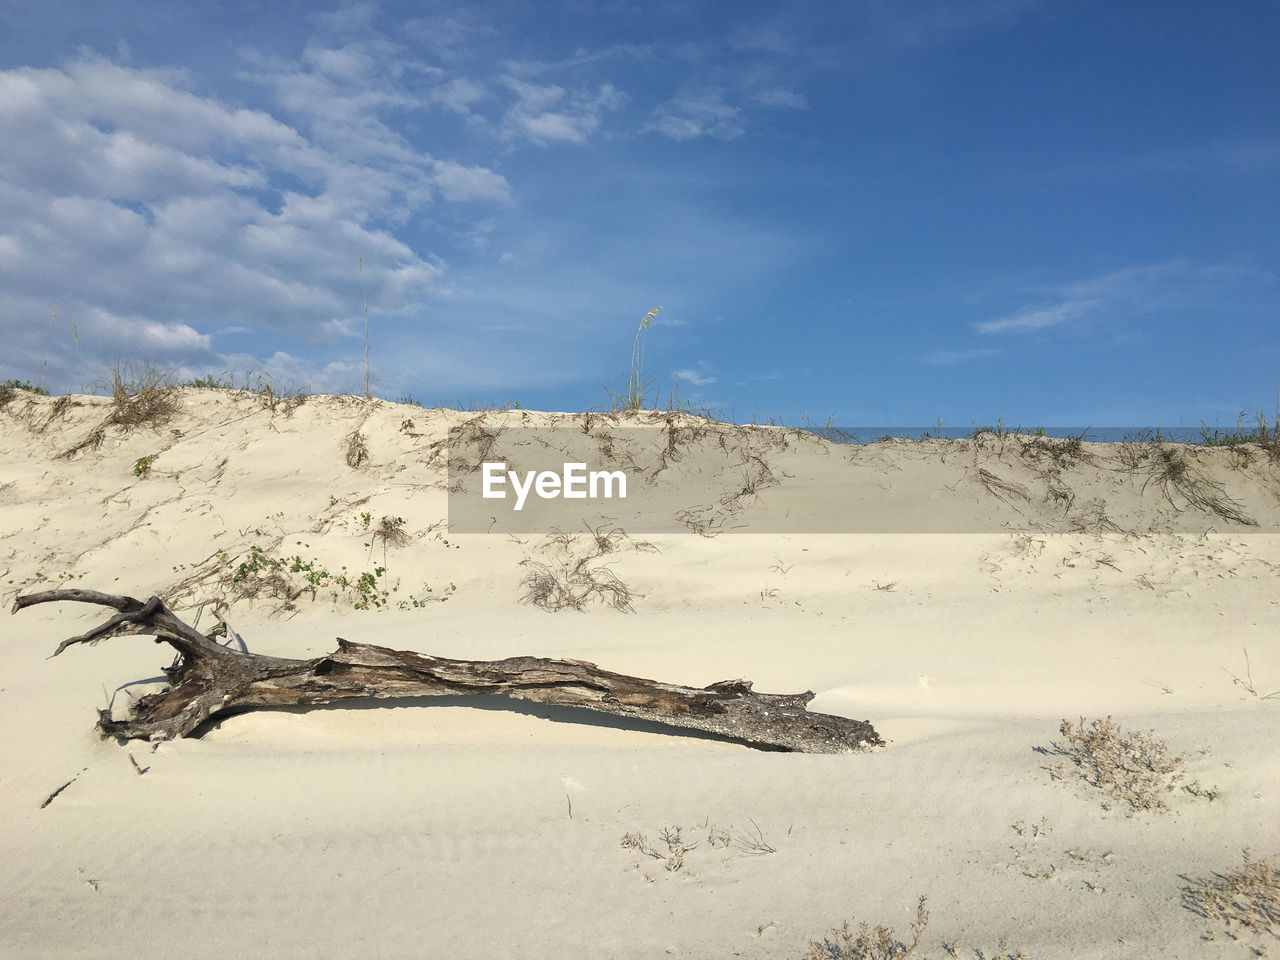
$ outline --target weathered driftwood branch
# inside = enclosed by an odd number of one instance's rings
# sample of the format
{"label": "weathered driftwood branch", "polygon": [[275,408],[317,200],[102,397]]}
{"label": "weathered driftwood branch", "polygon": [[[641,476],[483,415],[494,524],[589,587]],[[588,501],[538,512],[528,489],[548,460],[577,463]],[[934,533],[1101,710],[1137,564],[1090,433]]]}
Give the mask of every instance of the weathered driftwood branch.
{"label": "weathered driftwood branch", "polygon": [[165,740],[192,735],[205,720],[230,709],[320,704],[347,698],[381,698],[489,694],[592,710],[715,734],[759,747],[811,753],[841,753],[883,744],[871,723],[806,711],[813,693],[785,695],[755,693],[749,680],[722,681],[703,688],[684,687],[610,672],[583,661],[518,656],[496,661],[455,660],[338,639],[337,652],[307,660],[283,659],[229,649],[212,640],[224,627],[205,635],[178,618],[156,596],[147,601],[88,590],[66,589],[23,595],[14,602],[13,612],[39,603],[67,601],[94,603],[114,608],[118,613],[96,628],[62,642],[52,657],[73,645],[125,634],[149,634],[179,651],[181,661],[167,671],[169,688],[138,699],[131,720],[113,721],[110,709],[100,711],[98,726],[103,735],[131,739]]}

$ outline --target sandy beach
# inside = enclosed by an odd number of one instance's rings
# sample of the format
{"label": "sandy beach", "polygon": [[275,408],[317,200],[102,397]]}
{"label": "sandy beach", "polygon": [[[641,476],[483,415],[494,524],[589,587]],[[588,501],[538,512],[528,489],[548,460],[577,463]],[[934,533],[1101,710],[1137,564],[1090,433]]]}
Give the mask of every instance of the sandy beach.
{"label": "sandy beach", "polygon": [[[1280,903],[1250,927],[1206,911],[1203,883],[1280,852],[1280,465],[1263,449],[1058,441],[1001,434],[849,446],[785,428],[734,426],[668,413],[626,415],[436,410],[347,396],[285,399],[242,391],[188,389],[171,419],[129,426],[110,423],[111,398],[12,396],[0,411],[0,579],[7,597],[70,586],[163,601],[204,631],[218,609],[254,653],[308,659],[345,640],[468,660],[528,656],[585,660],[620,673],[698,687],[740,677],[769,693],[815,692],[810,710],[871,722],[887,745],[833,756],[770,752],[598,714],[487,696],[369,700],[223,716],[193,739],[118,742],[95,731],[98,709],[127,717],[132,698],[161,688],[173,652],[140,635],[50,653],[106,616],[72,602],[42,605],[8,616],[0,652],[0,842],[1,956],[89,958],[149,956],[690,958],[842,956],[832,928],[885,925],[906,945],[922,896],[929,916],[912,955],[930,957],[1233,958],[1280,951]],[[628,448],[633,491],[655,493],[649,520],[570,526],[558,537],[496,521],[485,534],[450,530],[452,476],[476,468],[484,434],[514,445],[537,429],[568,431],[621,451],[623,432],[652,433],[656,446]],[[1090,783],[1070,746],[1108,716],[1124,731],[1151,731],[1172,760],[1135,791]]]}

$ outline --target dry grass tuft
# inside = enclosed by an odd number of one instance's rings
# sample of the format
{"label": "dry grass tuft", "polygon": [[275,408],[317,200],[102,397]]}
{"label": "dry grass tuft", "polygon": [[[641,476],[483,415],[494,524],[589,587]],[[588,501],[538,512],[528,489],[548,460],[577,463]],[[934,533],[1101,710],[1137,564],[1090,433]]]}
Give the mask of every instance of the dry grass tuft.
{"label": "dry grass tuft", "polygon": [[370,458],[364,436],[357,430],[348,435],[345,439],[346,446],[345,451],[345,460],[348,466],[354,469],[358,468]]}
{"label": "dry grass tuft", "polygon": [[[520,582],[524,592],[520,599],[550,612],[566,609],[582,610],[593,602],[599,602],[624,612],[634,612],[631,604],[633,594],[608,566],[596,562],[606,555],[615,552],[621,542],[629,539],[620,527],[607,531],[602,528],[589,529],[590,535],[583,550],[580,545],[584,538],[560,532],[547,536],[535,548],[546,557],[546,561],[530,558],[520,561],[529,571]],[[654,550],[651,544],[636,541],[632,546],[638,550]]]}
{"label": "dry grass tuft", "polygon": [[[1081,716],[1078,727],[1064,719],[1059,729],[1065,741],[1053,744],[1053,752],[1070,760],[1084,780],[1135,810],[1156,810],[1165,808],[1164,795],[1173,792],[1182,779],[1180,772],[1184,762],[1182,758],[1170,754],[1165,743],[1155,738],[1152,731],[1125,731],[1109,717],[1088,723]],[[1055,779],[1065,779],[1066,771],[1060,762],[1048,768]],[[1198,795],[1216,795],[1216,791],[1201,791],[1197,783],[1188,788]],[[1110,809],[1110,803],[1104,801],[1103,808]]]}
{"label": "dry grass tuft", "polygon": [[1057,467],[1064,468],[1082,462],[1092,462],[1093,458],[1086,453],[1084,445],[1084,435],[1078,435],[1065,438],[1052,438],[1044,436],[1033,435],[1024,442],[1021,453],[1023,457],[1037,460],[1048,459]]}
{"label": "dry grass tuft", "polygon": [[522,560],[520,565],[530,567],[530,572],[520,581],[525,592],[520,599],[551,612],[567,609],[582,610],[595,599],[622,612],[633,612],[630,589],[608,568],[603,566],[589,567],[590,558],[582,558],[572,563],[562,563],[554,566],[530,559]]}
{"label": "dry grass tuft", "polygon": [[[499,436],[504,432],[502,428],[490,429],[486,421],[486,415],[483,413],[466,421],[459,426],[450,430],[448,469],[455,472],[478,472],[482,462],[495,459],[493,451]],[[474,464],[462,455],[462,447],[474,447]]]}
{"label": "dry grass tuft", "polygon": [[1015,497],[1027,502],[1031,501],[1030,493],[1022,485],[1004,480],[983,468],[978,468],[973,476],[976,481],[982,484],[990,494],[1007,503]]}
{"label": "dry grass tuft", "polygon": [[113,407],[109,422],[128,429],[140,426],[158,426],[169,420],[182,408],[181,389],[173,377],[147,365],[139,369],[129,365],[123,369],[117,364],[112,370],[112,395]]}
{"label": "dry grass tuft", "polygon": [[[1273,857],[1255,861],[1247,848],[1243,853],[1243,867],[1227,874],[1215,874],[1212,878],[1191,880],[1183,892],[1183,906],[1215,925],[1223,925],[1227,936],[1234,940],[1242,940],[1242,935],[1235,928],[1250,931],[1259,943],[1253,949],[1255,956],[1265,956],[1267,951],[1262,939],[1280,940],[1280,866]],[[1205,939],[1216,939],[1210,933]]]}
{"label": "dry grass tuft", "polygon": [[404,528],[404,518],[383,516],[372,535],[375,540],[381,540],[384,544],[395,547],[407,546],[412,540]]}
{"label": "dry grass tuft", "polygon": [[105,437],[105,430],[106,424],[104,423],[93,428],[87,436],[77,443],[56,455],[56,459],[70,460],[84,450],[95,450],[100,447]]}
{"label": "dry grass tuft", "polygon": [[657,849],[641,833],[627,833],[621,838],[620,845],[623,849],[634,850],[646,856],[663,861],[666,869],[671,872],[679,871],[683,867],[686,854],[698,846],[697,842],[687,842],[682,835],[682,828],[678,826],[663,827],[659,837],[666,847],[665,853]]}
{"label": "dry grass tuft", "polygon": [[1150,474],[1143,485],[1143,492],[1153,481],[1159,485],[1170,503],[1174,503],[1172,492],[1179,494],[1187,503],[1198,509],[1213,513],[1226,520],[1249,526],[1257,526],[1257,521],[1242,512],[1239,505],[1229,498],[1220,485],[1196,473],[1187,459],[1187,454],[1173,446],[1161,445],[1155,448],[1151,456]]}

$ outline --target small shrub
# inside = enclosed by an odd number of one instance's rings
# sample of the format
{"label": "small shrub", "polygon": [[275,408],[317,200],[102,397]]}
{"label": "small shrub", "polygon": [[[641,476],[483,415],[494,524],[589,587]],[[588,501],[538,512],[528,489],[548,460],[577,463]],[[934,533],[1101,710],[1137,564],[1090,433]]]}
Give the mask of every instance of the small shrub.
{"label": "small shrub", "polygon": [[345,460],[349,467],[357,469],[370,458],[364,436],[357,430],[348,435],[346,439]]}
{"label": "small shrub", "polygon": [[229,390],[235,390],[234,378],[228,370],[225,381],[211,374],[202,377],[198,377],[183,382],[181,386],[189,388]]}
{"label": "small shrub", "polygon": [[16,379],[11,378],[6,380],[0,386],[0,390],[19,390],[38,395],[45,396],[50,395],[45,388],[31,384],[29,380],[24,380],[20,381]]}
{"label": "small shrub", "polygon": [[[1183,906],[1216,925],[1223,925],[1227,936],[1235,940],[1243,939],[1237,929],[1248,931],[1260,939],[1280,940],[1280,868],[1273,857],[1255,861],[1247,848],[1243,853],[1243,866],[1239,870],[1191,881],[1183,891]],[[1266,955],[1265,945],[1255,949],[1255,955]],[[1210,933],[1205,939],[1215,939]]]}
{"label": "small shrub", "polygon": [[[1153,731],[1125,731],[1109,717],[1087,724],[1082,716],[1077,726],[1064,719],[1059,726],[1064,742],[1053,744],[1054,752],[1070,760],[1084,780],[1134,810],[1155,810],[1165,808],[1164,795],[1173,792],[1182,778],[1183,758],[1169,754],[1166,744],[1155,738]],[[1048,768],[1055,779],[1065,779],[1066,772],[1061,762]],[[1104,809],[1111,805],[1104,801]]]}
{"label": "small shrub", "polygon": [[1275,417],[1269,421],[1263,409],[1258,411],[1256,428],[1246,429],[1244,425],[1244,413],[1239,414],[1234,432],[1224,433],[1216,429],[1211,432],[1202,421],[1201,443],[1206,446],[1224,446],[1235,450],[1247,444],[1253,444],[1262,448],[1272,460],[1280,459],[1280,406]]}
{"label": "small shrub", "polygon": [[863,921],[855,933],[847,921],[838,928],[833,929],[821,942],[811,941],[803,960],[895,960],[916,955],[919,942],[928,921],[927,900],[922,895],[918,901],[916,915],[909,940],[904,942],[898,938],[892,928],[878,925],[873,928]]}
{"label": "small shrub", "polygon": [[671,872],[679,871],[683,867],[685,855],[698,846],[697,842],[689,843],[682,836],[682,828],[678,826],[664,827],[660,834],[660,838],[667,848],[665,852],[661,852],[651,845],[643,834],[627,833],[621,838],[620,845],[623,849],[633,849],[646,856],[663,861],[666,869]]}
{"label": "small shrub", "polygon": [[137,476],[144,479],[148,476],[151,468],[158,456],[153,454],[139,458],[135,463],[133,469],[133,473]]}
{"label": "small shrub", "polygon": [[[847,922],[829,932],[821,942],[811,941],[807,952],[801,960],[898,960],[915,957],[926,960],[925,955],[918,952],[921,938],[928,922],[927,899],[922,895],[917,902],[916,915],[908,940],[901,940],[891,927],[877,925],[873,928],[866,922],[860,923],[855,931]],[[1002,939],[993,953],[975,949],[973,954],[980,960],[1029,960],[1028,954],[1021,950],[1012,953]],[[942,944],[949,957],[960,957],[958,938],[949,945]]]}
{"label": "small shrub", "polygon": [[48,396],[47,391],[40,387],[32,385],[29,381],[19,381],[15,379],[9,379],[0,384],[0,410],[6,409],[10,403],[18,399],[18,395],[23,392],[39,395]]}
{"label": "small shrub", "polygon": [[387,566],[379,565],[359,573],[350,572],[345,565],[337,570],[330,570],[317,558],[306,559],[300,554],[289,556],[273,554],[255,543],[237,564],[227,553],[220,553],[213,570],[188,579],[187,587],[212,579],[223,589],[224,598],[230,600],[271,598],[285,601],[286,609],[305,595],[315,601],[323,590],[335,604],[349,604],[354,610],[395,609],[405,610],[426,608],[430,603],[445,602],[457,591],[453,583],[438,593],[425,582],[416,594],[402,593],[399,579],[388,576]]}

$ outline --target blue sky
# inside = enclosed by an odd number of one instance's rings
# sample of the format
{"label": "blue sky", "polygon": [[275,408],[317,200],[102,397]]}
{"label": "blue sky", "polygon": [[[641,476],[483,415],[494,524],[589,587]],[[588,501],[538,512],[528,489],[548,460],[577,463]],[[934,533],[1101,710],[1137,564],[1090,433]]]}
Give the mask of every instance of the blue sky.
{"label": "blue sky", "polygon": [[364,303],[368,299],[374,393],[437,405],[518,401],[527,408],[586,410],[625,386],[636,324],[652,306],[664,307],[645,341],[645,376],[664,405],[678,380],[679,398],[730,416],[863,424],[1006,422],[1043,425],[1229,424],[1241,410],[1274,412],[1280,377],[1280,7],[1272,2],[934,0],[756,3],[334,3],[0,2],[0,378],[29,378],[56,391],[93,386],[115,358],[152,363],[186,376],[267,369],[280,387],[363,392]]}

